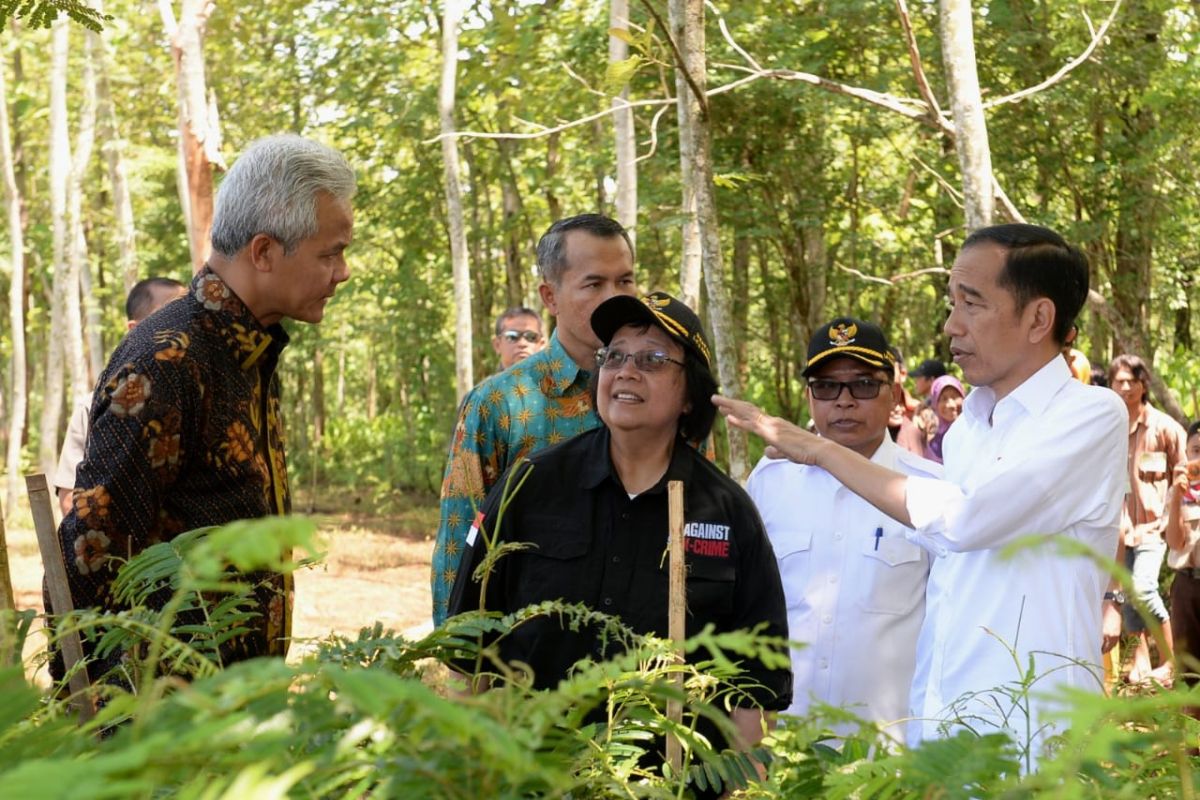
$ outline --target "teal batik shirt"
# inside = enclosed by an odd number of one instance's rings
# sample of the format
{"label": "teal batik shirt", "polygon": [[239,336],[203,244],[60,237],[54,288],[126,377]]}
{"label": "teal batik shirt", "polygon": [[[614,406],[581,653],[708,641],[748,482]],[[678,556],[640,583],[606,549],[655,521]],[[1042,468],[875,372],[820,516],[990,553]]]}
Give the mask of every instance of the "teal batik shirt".
{"label": "teal batik shirt", "polygon": [[577,366],[553,334],[546,349],[479,383],[466,396],[455,428],[441,491],[440,521],[433,554],[431,584],[434,625],[444,622],[449,598],[476,509],[508,467],[522,457],[601,425],[586,389],[590,374]]}

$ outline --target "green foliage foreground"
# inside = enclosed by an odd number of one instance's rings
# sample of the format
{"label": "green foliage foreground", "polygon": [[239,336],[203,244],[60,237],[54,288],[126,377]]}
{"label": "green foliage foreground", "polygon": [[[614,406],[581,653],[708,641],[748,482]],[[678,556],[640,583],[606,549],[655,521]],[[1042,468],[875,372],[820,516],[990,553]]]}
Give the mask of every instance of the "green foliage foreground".
{"label": "green foliage foreground", "polygon": [[[1196,722],[1182,712],[1200,701],[1195,691],[1176,690],[1138,697],[1105,698],[1082,694],[1071,699],[1072,728],[1034,776],[1017,775],[1018,747],[1002,735],[961,734],[908,750],[894,746],[869,723],[836,747],[827,725],[854,720],[848,712],[827,708],[810,718],[788,719],[766,739],[769,782],[745,785],[754,768],[745,755],[713,752],[691,729],[698,717],[721,719],[738,659],[753,652],[779,662],[781,643],[751,633],[699,635],[686,645],[708,659],[694,668],[673,666],[666,641],[638,636],[585,608],[548,604],[508,617],[469,614],[414,642],[374,625],[352,639],[331,636],[293,665],[266,658],[221,668],[216,645],[245,619],[239,597],[249,589],[233,582],[227,569],[294,569],[292,547],[312,549],[312,524],[297,520],[266,520],[195,532],[149,549],[123,566],[120,583],[136,609],[108,618],[85,612],[61,621],[59,630],[77,629],[129,652],[120,680],[105,683],[105,705],[92,723],[77,726],[61,693],[44,693],[28,683],[20,665],[0,669],[0,797],[27,798],[465,797],[685,797],[694,786],[744,787],[744,796],[855,798],[1193,797]],[[631,648],[614,662],[584,665],[554,692],[531,692],[510,665],[494,665],[510,676],[509,686],[472,698],[448,697],[442,688],[449,659],[491,658],[474,645],[483,631],[509,631],[534,614],[560,614],[566,625],[602,621]],[[667,730],[681,735],[688,753],[687,769],[677,777],[638,764]],[[685,671],[686,708],[682,727],[673,726],[662,713],[676,669]],[[207,625],[176,626],[175,614],[196,604],[208,611]],[[171,600],[158,612],[136,605],[169,586]],[[25,612],[8,630],[25,630],[32,612]]]}

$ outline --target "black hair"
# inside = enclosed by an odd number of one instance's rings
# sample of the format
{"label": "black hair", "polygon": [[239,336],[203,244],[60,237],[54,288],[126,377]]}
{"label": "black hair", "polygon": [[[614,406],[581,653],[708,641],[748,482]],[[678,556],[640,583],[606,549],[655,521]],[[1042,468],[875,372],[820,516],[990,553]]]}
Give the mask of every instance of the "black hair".
{"label": "black hair", "polygon": [[571,231],[580,230],[600,238],[614,238],[618,236],[624,239],[632,257],[634,253],[633,244],[626,230],[618,221],[600,214],[588,213],[561,219],[553,223],[541,237],[536,248],[538,270],[543,280],[555,286],[559,286],[567,268],[565,248],[566,234]]}
{"label": "black hair", "polygon": [[1113,382],[1116,373],[1123,369],[1128,370],[1143,387],[1142,404],[1148,403],[1151,389],[1151,376],[1149,368],[1139,356],[1128,354],[1120,354],[1110,363],[1106,376],[1110,387]]}
{"label": "black hair", "polygon": [[503,332],[503,322],[514,318],[527,316],[536,319],[538,322],[539,331],[541,328],[541,317],[538,312],[530,308],[522,306],[514,306],[505,309],[496,319],[495,324],[495,335],[498,336]]}
{"label": "black hair", "polygon": [[160,305],[158,296],[160,292],[165,291],[177,292],[181,289],[185,288],[183,284],[173,279],[162,277],[153,277],[142,280],[135,284],[128,294],[125,305],[126,319],[139,322],[147,317]]}
{"label": "black hair", "polygon": [[1187,438],[1190,439],[1191,437],[1200,433],[1200,419],[1192,422],[1189,426],[1187,430]]}
{"label": "black hair", "polygon": [[1033,299],[1044,297],[1050,300],[1055,306],[1054,339],[1060,345],[1064,345],[1074,323],[1088,296],[1089,280],[1087,258],[1080,250],[1069,245],[1059,234],[1045,227],[1021,223],[1013,223],[980,228],[969,235],[962,245],[962,250],[987,241],[1006,249],[1005,262],[997,283],[1013,292],[1018,310],[1024,309]]}
{"label": "black hair", "polygon": [[[685,380],[685,405],[690,405],[690,410],[680,415],[678,426],[678,435],[694,446],[700,446],[709,435],[716,417],[717,410],[711,399],[718,390],[718,385],[704,358],[689,345],[683,344],[684,361],[683,372]],[[587,386],[594,410],[599,410],[598,397],[599,366],[593,366]],[[644,331],[650,326],[646,324],[632,326]]]}

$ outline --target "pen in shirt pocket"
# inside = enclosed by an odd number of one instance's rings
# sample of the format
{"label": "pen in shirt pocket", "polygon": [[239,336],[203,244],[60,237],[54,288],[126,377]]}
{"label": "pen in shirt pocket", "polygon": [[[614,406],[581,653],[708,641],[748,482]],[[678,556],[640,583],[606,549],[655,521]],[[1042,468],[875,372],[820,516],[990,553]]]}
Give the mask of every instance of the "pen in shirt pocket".
{"label": "pen in shirt pocket", "polygon": [[874,533],[874,550],[878,552],[880,541],[883,535],[883,531],[882,527],[877,527]]}

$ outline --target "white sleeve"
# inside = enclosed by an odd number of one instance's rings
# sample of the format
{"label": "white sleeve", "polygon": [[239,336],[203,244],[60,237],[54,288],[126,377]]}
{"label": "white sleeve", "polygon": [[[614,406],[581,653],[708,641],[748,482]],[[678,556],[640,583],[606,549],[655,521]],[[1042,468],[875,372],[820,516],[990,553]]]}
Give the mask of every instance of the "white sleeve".
{"label": "white sleeve", "polygon": [[1128,420],[1119,404],[1094,402],[1071,408],[1050,408],[1038,430],[1044,438],[1024,448],[1009,447],[1002,453],[1003,465],[991,471],[987,480],[966,490],[949,481],[911,476],[907,482],[906,506],[915,530],[908,537],[938,554],[996,548],[1027,535],[1052,535],[1082,521],[1103,524],[1118,517],[1124,491]]}

